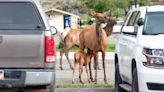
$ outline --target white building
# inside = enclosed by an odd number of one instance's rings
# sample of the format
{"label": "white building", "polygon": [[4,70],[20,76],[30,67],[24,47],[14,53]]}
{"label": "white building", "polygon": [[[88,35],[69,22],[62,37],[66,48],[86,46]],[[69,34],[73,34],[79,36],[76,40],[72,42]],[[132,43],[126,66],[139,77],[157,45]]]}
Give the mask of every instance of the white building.
{"label": "white building", "polygon": [[59,31],[63,31],[66,26],[69,26],[74,29],[74,28],[78,28],[78,22],[79,16],[71,13],[67,12],[57,9],[51,9],[46,11],[46,15],[47,15],[49,19],[50,25],[55,26],[58,30]]}

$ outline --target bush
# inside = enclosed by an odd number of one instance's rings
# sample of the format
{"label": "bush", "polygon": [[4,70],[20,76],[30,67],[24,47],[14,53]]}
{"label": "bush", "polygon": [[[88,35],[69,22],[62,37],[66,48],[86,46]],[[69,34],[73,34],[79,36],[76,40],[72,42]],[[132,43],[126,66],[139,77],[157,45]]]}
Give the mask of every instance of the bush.
{"label": "bush", "polygon": [[[114,52],[115,50],[115,44],[108,44],[106,50],[108,52]],[[60,51],[64,46],[64,44],[60,42],[57,46],[56,44],[56,51]],[[77,46],[73,46],[70,50],[72,52],[76,51],[78,48]]]}
{"label": "bush", "polygon": [[57,45],[57,49],[62,49],[64,46],[65,45],[61,42]]}

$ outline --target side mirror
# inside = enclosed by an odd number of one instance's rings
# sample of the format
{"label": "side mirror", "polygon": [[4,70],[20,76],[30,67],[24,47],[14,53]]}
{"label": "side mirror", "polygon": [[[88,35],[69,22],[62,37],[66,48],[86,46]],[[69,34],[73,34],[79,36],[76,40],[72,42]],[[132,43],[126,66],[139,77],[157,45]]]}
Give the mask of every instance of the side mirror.
{"label": "side mirror", "polygon": [[134,27],[132,26],[125,26],[122,28],[122,32],[125,33],[133,33],[134,31]]}
{"label": "side mirror", "polygon": [[135,32],[135,27],[133,26],[124,26],[122,29],[122,33],[125,34],[133,35],[136,36],[137,34],[136,30]]}
{"label": "side mirror", "polygon": [[58,32],[56,27],[52,26],[50,27],[52,34],[52,35],[56,35]]}
{"label": "side mirror", "polygon": [[143,18],[139,18],[137,22],[137,25],[140,26],[144,25],[144,19]]}

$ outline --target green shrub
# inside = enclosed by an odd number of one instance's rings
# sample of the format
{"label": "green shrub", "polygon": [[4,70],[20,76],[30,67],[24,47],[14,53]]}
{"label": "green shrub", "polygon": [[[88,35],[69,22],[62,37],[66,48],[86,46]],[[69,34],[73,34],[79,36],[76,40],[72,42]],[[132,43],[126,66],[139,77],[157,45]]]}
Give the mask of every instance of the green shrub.
{"label": "green shrub", "polygon": [[[114,52],[115,50],[115,44],[108,44],[107,47],[106,51],[109,52]],[[57,46],[56,44],[56,50],[59,51],[63,48],[64,44],[60,42]],[[73,46],[70,50],[72,52],[76,51],[78,48],[77,46]]]}

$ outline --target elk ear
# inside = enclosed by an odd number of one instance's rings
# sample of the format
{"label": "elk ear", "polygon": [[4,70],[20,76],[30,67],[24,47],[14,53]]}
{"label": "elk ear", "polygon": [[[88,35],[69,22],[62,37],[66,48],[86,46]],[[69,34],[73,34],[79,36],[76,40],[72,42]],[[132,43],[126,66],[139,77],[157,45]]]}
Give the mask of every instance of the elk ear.
{"label": "elk ear", "polygon": [[103,16],[107,16],[110,15],[110,11],[107,11],[103,13],[105,15]]}
{"label": "elk ear", "polygon": [[92,8],[90,11],[91,16],[95,16],[96,14],[96,13]]}
{"label": "elk ear", "polygon": [[108,19],[111,17],[109,16],[105,17]]}

